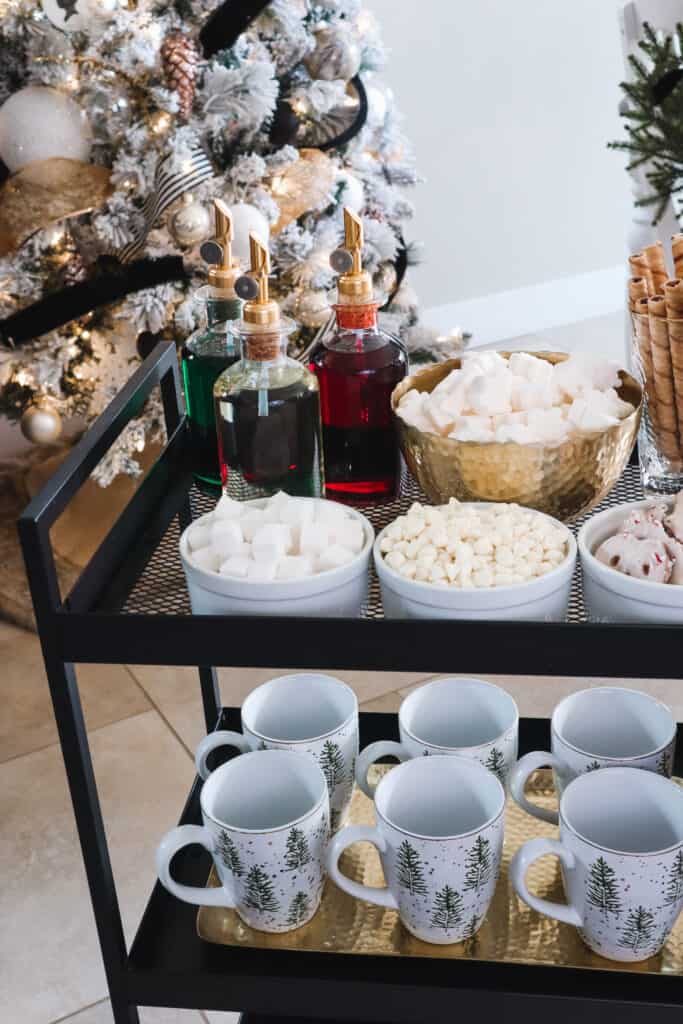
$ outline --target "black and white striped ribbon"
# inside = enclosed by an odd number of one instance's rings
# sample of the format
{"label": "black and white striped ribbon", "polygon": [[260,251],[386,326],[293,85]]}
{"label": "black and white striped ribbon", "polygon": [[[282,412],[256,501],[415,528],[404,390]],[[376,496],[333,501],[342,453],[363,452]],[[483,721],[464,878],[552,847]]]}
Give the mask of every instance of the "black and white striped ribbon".
{"label": "black and white striped ribbon", "polygon": [[116,253],[121,263],[128,263],[138,255],[144,246],[147,236],[155,223],[169,206],[185,193],[196,188],[211,177],[214,172],[210,161],[202,147],[198,144],[192,151],[187,168],[180,173],[169,170],[171,157],[167,156],[160,161],[156,169],[154,190],[147,198],[142,209],[143,223],[136,237]]}

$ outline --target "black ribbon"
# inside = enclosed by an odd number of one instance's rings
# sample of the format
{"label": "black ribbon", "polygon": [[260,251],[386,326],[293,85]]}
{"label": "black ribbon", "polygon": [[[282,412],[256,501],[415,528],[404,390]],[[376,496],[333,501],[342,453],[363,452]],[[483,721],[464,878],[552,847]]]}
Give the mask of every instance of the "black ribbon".
{"label": "black ribbon", "polygon": [[351,79],[351,83],[355,88],[358,94],[359,104],[358,110],[353,122],[342,132],[337,136],[322,143],[317,147],[322,151],[324,151],[339,147],[351,141],[362,129],[367,119],[368,113],[368,103],[366,91],[360,75],[356,75]]}
{"label": "black ribbon", "polygon": [[132,293],[173,281],[189,280],[181,257],[165,256],[157,259],[143,259],[124,265],[112,257],[101,257],[96,274],[87,280],[47,296],[30,306],[0,321],[0,342],[13,347],[52,331],[98,308],[120,300]]}
{"label": "black ribbon", "polygon": [[268,5],[271,0],[240,0],[227,0],[220,7],[216,9],[203,26],[199,34],[199,39],[205,58],[209,58],[220,51],[230,49],[239,37]]}

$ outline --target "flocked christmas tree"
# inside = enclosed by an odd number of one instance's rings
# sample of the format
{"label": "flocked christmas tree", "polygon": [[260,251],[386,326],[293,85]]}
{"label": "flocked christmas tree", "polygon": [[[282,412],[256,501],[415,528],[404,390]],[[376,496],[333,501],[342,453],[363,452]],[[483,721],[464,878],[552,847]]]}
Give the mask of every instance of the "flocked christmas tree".
{"label": "flocked christmas tree", "polygon": [[279,904],[274,894],[272,882],[264,870],[259,865],[255,865],[250,868],[246,877],[244,901],[246,906],[262,912],[276,912],[279,908]]}
{"label": "flocked christmas tree", "polygon": [[445,930],[449,930],[461,923],[463,908],[461,895],[446,884],[435,896],[431,922],[435,927],[439,927]]}
{"label": "flocked christmas tree", "polygon": [[397,857],[397,875],[399,884],[414,894],[424,895],[428,892],[424,879],[423,868],[418,853],[408,840],[404,840],[398,848]]}
{"label": "flocked christmas tree", "polygon": [[670,870],[666,884],[664,900],[665,904],[670,905],[677,904],[683,897],[683,851],[679,851]]}
{"label": "flocked christmas tree", "polygon": [[301,868],[311,861],[311,856],[306,837],[302,830],[294,826],[290,831],[286,842],[285,859],[285,866],[287,870],[295,870]]}
{"label": "flocked christmas tree", "polygon": [[488,881],[491,875],[492,866],[489,840],[485,839],[479,835],[473,846],[466,856],[465,890],[478,892]]}
{"label": "flocked christmas tree", "polygon": [[630,949],[635,954],[652,943],[655,933],[655,919],[653,913],[640,906],[630,911],[619,939],[619,946]]}
{"label": "flocked christmas tree", "polygon": [[[197,325],[198,309],[191,296],[205,278],[198,247],[212,232],[209,201],[218,196],[231,207],[235,225],[235,255],[246,258],[248,230],[270,237],[274,296],[302,327],[293,340],[293,355],[301,352],[330,314],[328,294],[334,281],[328,258],[341,240],[343,204],[362,214],[365,226],[364,264],[387,297],[385,325],[400,332],[409,348],[449,355],[458,338],[439,340],[416,324],[416,301],[404,272],[411,258],[404,234],[413,209],[404,189],[418,180],[390,90],[380,77],[386,58],[377,21],[357,0],[257,0],[239,4],[224,0],[0,0],[0,156],[11,176],[12,191],[0,194],[0,357],[0,413],[20,420],[32,441],[56,440],[64,417],[78,414],[87,424],[103,409],[159,335],[174,338],[179,345]],[[119,472],[136,475],[140,451],[162,431],[159,405],[152,400],[94,474],[105,485]],[[35,302],[74,288],[58,306],[57,321],[70,309],[70,322],[56,325],[54,309],[36,312]],[[112,283],[127,296],[110,303]]]}
{"label": "flocked christmas tree", "polygon": [[287,919],[287,923],[295,926],[300,924],[310,915],[310,900],[307,894],[300,890],[291,901]]}
{"label": "flocked christmas tree", "polygon": [[227,832],[223,830],[219,835],[217,847],[217,852],[226,868],[238,877],[242,876],[244,871],[236,845]]}
{"label": "flocked christmas tree", "polygon": [[589,870],[587,893],[588,902],[602,911],[605,915],[609,913],[620,913],[621,907],[615,870],[607,863],[603,857],[599,857],[591,866]]}

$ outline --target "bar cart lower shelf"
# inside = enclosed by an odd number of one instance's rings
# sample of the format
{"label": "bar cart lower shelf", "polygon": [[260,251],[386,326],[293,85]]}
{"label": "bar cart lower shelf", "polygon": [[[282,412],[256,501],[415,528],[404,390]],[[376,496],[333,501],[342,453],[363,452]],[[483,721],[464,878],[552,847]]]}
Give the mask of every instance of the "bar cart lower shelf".
{"label": "bar cart lower shelf", "polygon": [[[451,1021],[467,1012],[476,1023],[509,1015],[528,1024],[571,1024],[679,1022],[683,1008],[683,974],[595,968],[587,969],[466,959],[378,956],[227,947],[201,941],[196,932],[197,908],[178,901],[156,884],[131,948],[127,948],[80,699],[75,664],[197,665],[206,729],[239,726],[239,708],[222,709],[215,666],[296,667],[335,672],[344,669],[436,673],[598,676],[617,678],[683,678],[680,631],[676,626],[618,626],[584,621],[579,573],[566,623],[405,621],[383,619],[375,582],[365,618],[354,620],[271,618],[233,617],[190,615],[178,562],[177,535],[201,509],[193,489],[175,346],[163,342],[152,353],[20,517],[19,529],[111,1000],[115,1024],[138,1024],[137,1006],[241,1011],[243,1024],[263,1024],[277,1020],[342,1022]],[[161,393],[169,442],[67,596],[61,595],[49,531],[103,457],[157,386]],[[188,884],[205,885],[209,870],[209,855],[194,846],[177,854],[173,874]],[[395,715],[362,714],[361,744],[397,736]],[[549,748],[549,721],[524,718],[520,724],[520,752]],[[615,493],[620,501],[637,496],[638,475],[631,466]],[[199,784],[195,781],[180,822],[199,823]],[[679,752],[674,771],[683,776],[683,739],[679,725]],[[387,511],[377,509],[375,526]]]}

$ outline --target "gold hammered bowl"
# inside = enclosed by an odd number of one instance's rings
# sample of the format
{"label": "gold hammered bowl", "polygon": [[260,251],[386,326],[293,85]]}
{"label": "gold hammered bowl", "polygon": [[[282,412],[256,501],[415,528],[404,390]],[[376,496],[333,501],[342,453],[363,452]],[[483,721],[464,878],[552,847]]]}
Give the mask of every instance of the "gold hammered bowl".
{"label": "gold hammered bowl", "polygon": [[[454,369],[460,368],[460,359],[455,359],[431,365],[404,379],[393,391],[392,402],[402,452],[410,471],[432,503],[444,504],[452,497],[465,501],[513,502],[539,510],[564,521],[571,520],[589,511],[607,495],[619,479],[628,460],[636,438],[641,414],[642,388],[630,374],[620,370],[621,386],[617,389],[620,397],[634,405],[634,412],[614,426],[600,433],[576,434],[560,445],[529,444],[461,441],[422,431],[405,423],[396,411],[400,399],[411,389],[429,392]],[[555,364],[568,358],[566,353],[534,352],[530,354]]]}

